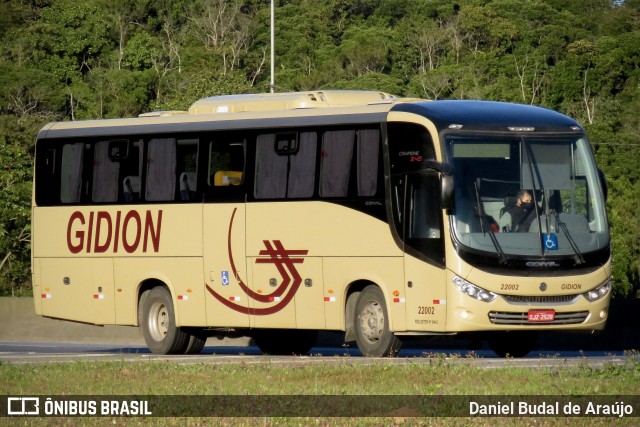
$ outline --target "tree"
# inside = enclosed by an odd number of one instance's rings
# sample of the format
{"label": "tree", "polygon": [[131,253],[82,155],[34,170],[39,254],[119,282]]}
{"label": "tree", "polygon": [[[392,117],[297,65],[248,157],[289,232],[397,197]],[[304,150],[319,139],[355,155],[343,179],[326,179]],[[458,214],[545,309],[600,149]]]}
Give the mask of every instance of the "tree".
{"label": "tree", "polygon": [[225,0],[201,0],[193,5],[189,13],[193,33],[206,49],[213,50],[220,59],[219,69],[224,74],[237,68],[240,64],[241,57],[245,54],[251,42],[251,35],[249,29],[251,15],[243,12],[242,7],[242,2],[238,0],[231,1]]}
{"label": "tree", "polygon": [[106,10],[100,9],[94,2],[88,1],[82,3],[72,0],[61,0],[53,3],[50,7],[43,9],[41,24],[36,27],[35,50],[34,59],[41,63],[43,69],[52,73],[62,82],[66,83],[85,74],[99,62],[100,53],[109,48],[110,41],[107,36],[108,32]]}
{"label": "tree", "polygon": [[[640,248],[635,200],[640,193],[638,169],[640,124],[640,1],[574,0],[428,0],[276,0],[276,84],[279,91],[331,88],[372,89],[403,95],[434,99],[447,98],[499,100],[544,105],[574,117],[586,125],[600,166],[606,172],[611,188],[608,206],[611,221],[616,295],[632,295],[639,291]],[[134,116],[150,109],[184,110],[202,96],[268,91],[270,0],[39,0],[35,1],[5,0],[0,17],[0,133],[2,165],[0,184],[7,195],[0,205],[4,234],[0,233],[0,262],[10,253],[0,268],[0,275],[12,286],[29,281],[25,218],[29,203],[31,159],[29,148],[39,128],[49,120],[72,120]]]}
{"label": "tree", "polygon": [[15,116],[19,122],[29,116],[42,118],[44,120],[51,120],[59,115],[65,106],[65,97],[62,91],[62,87],[50,73],[32,67],[0,62],[0,114],[10,114]]}
{"label": "tree", "polygon": [[390,65],[388,61],[393,44],[394,35],[392,30],[384,29],[373,27],[354,27],[345,31],[341,45],[341,50],[347,62],[347,69],[350,70],[351,74],[357,77],[367,73],[383,72],[390,69]]}
{"label": "tree", "polygon": [[28,148],[32,144],[29,135],[34,135],[35,129],[40,125],[32,117],[28,117],[19,123],[12,119],[12,116],[0,115],[0,172],[0,190],[4,196],[0,200],[0,296],[9,296],[23,295],[31,290],[30,274],[30,209],[32,182],[32,164],[33,160]]}

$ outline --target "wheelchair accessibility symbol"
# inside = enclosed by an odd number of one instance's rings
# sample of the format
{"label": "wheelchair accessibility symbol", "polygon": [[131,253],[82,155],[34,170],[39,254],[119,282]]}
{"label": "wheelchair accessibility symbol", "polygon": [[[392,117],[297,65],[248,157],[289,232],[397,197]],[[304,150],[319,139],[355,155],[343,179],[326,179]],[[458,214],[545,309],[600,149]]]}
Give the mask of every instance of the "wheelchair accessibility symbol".
{"label": "wheelchair accessibility symbol", "polygon": [[221,274],[221,282],[223,286],[228,286],[229,284],[229,275],[228,271],[222,271]]}
{"label": "wheelchair accessibility symbol", "polygon": [[552,250],[558,250],[558,244],[557,235],[553,233],[543,233],[543,237],[542,235],[544,245],[546,249],[547,250],[551,251]]}

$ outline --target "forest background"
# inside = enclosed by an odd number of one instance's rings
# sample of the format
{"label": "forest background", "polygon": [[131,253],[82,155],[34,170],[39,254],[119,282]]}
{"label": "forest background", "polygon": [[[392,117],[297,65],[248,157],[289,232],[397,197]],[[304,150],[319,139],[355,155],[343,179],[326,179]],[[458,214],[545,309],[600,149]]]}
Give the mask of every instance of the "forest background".
{"label": "forest background", "polygon": [[[613,239],[614,297],[640,297],[640,0],[275,0],[276,92],[323,89],[374,89],[404,96],[437,99],[449,98],[499,100],[538,105],[558,110],[579,120],[587,130],[600,168],[606,173],[609,189],[608,212]],[[193,101],[210,95],[269,92],[270,0],[2,0],[0,10],[0,296],[30,294],[30,207],[32,187],[33,146],[38,130],[49,121],[131,117],[147,111],[186,109]]]}

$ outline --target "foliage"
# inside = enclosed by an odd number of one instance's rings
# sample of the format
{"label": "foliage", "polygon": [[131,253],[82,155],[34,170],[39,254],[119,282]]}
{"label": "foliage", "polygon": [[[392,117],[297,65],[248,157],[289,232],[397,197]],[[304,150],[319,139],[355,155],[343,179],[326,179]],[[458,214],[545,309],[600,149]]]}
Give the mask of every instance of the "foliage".
{"label": "foliage", "polygon": [[[24,148],[29,146],[20,138],[30,134],[35,131],[33,123],[16,122],[11,116],[0,115],[0,190],[3,196],[0,200],[0,296],[20,296],[30,288],[24,284],[30,282],[30,208],[32,184],[32,163],[33,159],[31,153]],[[11,135],[15,135],[17,139],[13,140]]]}
{"label": "foliage", "polygon": [[[447,98],[488,99],[534,104],[556,109],[581,121],[589,132],[599,165],[607,175],[610,191],[608,211],[613,235],[615,295],[632,297],[640,291],[640,216],[636,215],[640,191],[640,117],[640,1],[593,0],[578,2],[563,0],[460,0],[454,3],[446,0],[276,0],[276,87],[278,91],[342,88],[373,89],[403,95],[434,99]],[[219,94],[269,91],[269,0],[48,0],[30,1],[8,0],[4,2],[0,32],[0,135],[3,190],[7,195],[1,202],[0,260],[11,254],[0,270],[6,290],[29,281],[27,231],[31,162],[30,148],[38,127],[48,121],[134,116],[144,111],[185,109],[198,98]]]}

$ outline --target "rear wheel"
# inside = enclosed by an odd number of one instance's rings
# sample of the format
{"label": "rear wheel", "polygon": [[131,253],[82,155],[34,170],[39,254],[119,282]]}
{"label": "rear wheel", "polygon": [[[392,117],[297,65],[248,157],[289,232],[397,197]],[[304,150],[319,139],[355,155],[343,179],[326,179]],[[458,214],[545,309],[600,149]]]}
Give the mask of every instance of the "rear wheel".
{"label": "rear wheel", "polygon": [[189,331],[189,338],[188,343],[184,352],[184,354],[198,354],[201,352],[205,345],[207,337],[203,333],[199,332]]}
{"label": "rear wheel", "polygon": [[500,357],[509,357],[518,358],[527,356],[535,346],[537,342],[538,333],[535,331],[520,331],[516,332],[495,333],[490,339],[488,343],[490,348]]}
{"label": "rear wheel", "polygon": [[176,326],[175,315],[172,298],[170,293],[167,288],[159,286],[154,288],[140,300],[140,327],[146,343],[152,353],[161,354],[180,354],[184,353],[189,344],[190,335],[186,333]]}
{"label": "rear wheel", "polygon": [[300,355],[308,353],[315,344],[319,333],[315,330],[296,330],[274,329],[261,329],[254,332],[253,337],[256,344],[263,353],[274,355],[287,355],[298,354]]}
{"label": "rear wheel", "polygon": [[382,357],[394,355],[398,352],[401,346],[401,342],[389,328],[389,319],[383,292],[376,286],[368,286],[359,295],[356,305],[354,325],[357,345],[360,350],[365,356],[376,357]]}

